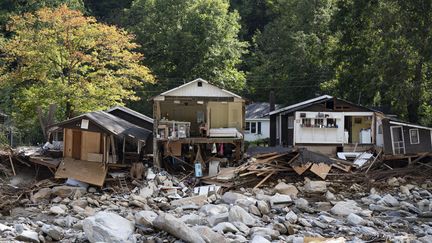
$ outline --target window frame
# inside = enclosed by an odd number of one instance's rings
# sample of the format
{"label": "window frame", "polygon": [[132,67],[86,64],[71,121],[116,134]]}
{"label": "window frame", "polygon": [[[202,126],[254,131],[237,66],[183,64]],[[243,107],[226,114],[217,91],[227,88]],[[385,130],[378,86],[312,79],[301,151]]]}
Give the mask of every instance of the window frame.
{"label": "window frame", "polygon": [[[420,144],[420,142],[419,129],[415,128],[416,129],[409,129],[410,143],[411,144]],[[417,142],[414,143],[413,140],[412,135],[412,131],[416,132],[417,136]]]}

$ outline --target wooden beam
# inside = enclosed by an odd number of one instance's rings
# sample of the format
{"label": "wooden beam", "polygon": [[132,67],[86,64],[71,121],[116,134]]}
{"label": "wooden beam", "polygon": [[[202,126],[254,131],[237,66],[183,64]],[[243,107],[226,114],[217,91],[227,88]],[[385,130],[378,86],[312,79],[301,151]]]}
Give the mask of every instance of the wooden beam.
{"label": "wooden beam", "polygon": [[274,171],[270,173],[256,185],[253,189],[255,189],[262,185],[265,181],[271,177],[275,172]]}

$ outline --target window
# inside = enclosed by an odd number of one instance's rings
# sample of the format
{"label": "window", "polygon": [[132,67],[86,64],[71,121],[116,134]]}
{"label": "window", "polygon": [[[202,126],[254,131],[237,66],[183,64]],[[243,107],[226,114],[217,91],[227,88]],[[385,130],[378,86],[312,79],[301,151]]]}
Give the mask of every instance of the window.
{"label": "window", "polygon": [[377,130],[378,134],[383,134],[383,127],[381,123],[378,127],[378,132]]}
{"label": "window", "polygon": [[200,81],[198,81],[197,84],[198,87],[202,87],[202,82]]}
{"label": "window", "polygon": [[250,122],[246,122],[245,132],[246,130],[246,132],[250,132]]}
{"label": "window", "polygon": [[262,134],[261,131],[261,122],[257,122],[257,134]]}
{"label": "window", "polygon": [[293,129],[294,127],[294,117],[293,116],[289,116],[288,119],[288,129]]}
{"label": "window", "polygon": [[251,133],[256,133],[257,125],[256,127],[256,122],[252,122],[251,125],[251,130],[250,128]]}
{"label": "window", "polygon": [[332,128],[337,128],[337,126],[336,119],[328,118],[327,119],[327,127]]}
{"label": "window", "polygon": [[323,127],[324,125],[324,119],[315,119],[314,123],[315,127]]}
{"label": "window", "polygon": [[311,119],[309,118],[303,118],[302,121],[302,127],[311,127]]}
{"label": "window", "polygon": [[411,129],[409,130],[410,136],[410,143],[413,144],[417,144],[421,143],[419,141],[419,133],[418,129]]}
{"label": "window", "polygon": [[197,123],[200,124],[205,122],[204,113],[203,111],[197,111]]}

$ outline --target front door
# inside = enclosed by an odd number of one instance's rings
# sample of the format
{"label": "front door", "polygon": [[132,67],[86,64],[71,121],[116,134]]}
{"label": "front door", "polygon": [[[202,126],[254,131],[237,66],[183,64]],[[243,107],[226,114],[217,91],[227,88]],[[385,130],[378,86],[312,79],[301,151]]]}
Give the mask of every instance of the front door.
{"label": "front door", "polygon": [[81,139],[82,135],[81,131],[78,131],[74,130],[72,134],[72,158],[77,159],[75,160],[80,160],[81,158]]}
{"label": "front door", "polygon": [[391,135],[393,150],[393,154],[405,154],[405,147],[403,133],[403,128],[400,126],[392,126],[391,129]]}

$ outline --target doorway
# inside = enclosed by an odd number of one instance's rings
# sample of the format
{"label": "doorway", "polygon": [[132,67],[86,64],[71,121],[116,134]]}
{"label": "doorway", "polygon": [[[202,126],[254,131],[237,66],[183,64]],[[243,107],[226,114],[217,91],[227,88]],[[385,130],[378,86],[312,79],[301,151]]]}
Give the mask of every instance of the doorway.
{"label": "doorway", "polygon": [[82,135],[81,131],[77,131],[75,129],[72,133],[72,158],[77,159],[75,160],[80,160],[81,158],[81,147]]}
{"label": "doorway", "polygon": [[405,154],[405,146],[403,134],[403,128],[400,126],[392,126],[391,129],[391,136],[392,142],[393,154]]}

